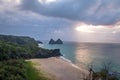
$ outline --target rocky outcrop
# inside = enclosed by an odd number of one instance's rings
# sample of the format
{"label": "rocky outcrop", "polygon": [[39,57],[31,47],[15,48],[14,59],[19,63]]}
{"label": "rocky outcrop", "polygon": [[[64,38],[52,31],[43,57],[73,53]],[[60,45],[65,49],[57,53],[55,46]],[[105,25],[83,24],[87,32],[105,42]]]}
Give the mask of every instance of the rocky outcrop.
{"label": "rocky outcrop", "polygon": [[42,51],[34,55],[34,58],[43,58],[56,57],[62,56],[61,52],[60,54],[60,49],[54,49],[52,50],[46,51]]}
{"label": "rocky outcrop", "polygon": [[49,42],[49,44],[55,44],[55,42],[52,38]]}
{"label": "rocky outcrop", "polygon": [[59,38],[56,42],[56,44],[63,44],[63,41],[60,39]]}
{"label": "rocky outcrop", "polygon": [[60,39],[56,40],[56,41],[52,39],[49,41],[49,44],[63,44],[63,41]]}

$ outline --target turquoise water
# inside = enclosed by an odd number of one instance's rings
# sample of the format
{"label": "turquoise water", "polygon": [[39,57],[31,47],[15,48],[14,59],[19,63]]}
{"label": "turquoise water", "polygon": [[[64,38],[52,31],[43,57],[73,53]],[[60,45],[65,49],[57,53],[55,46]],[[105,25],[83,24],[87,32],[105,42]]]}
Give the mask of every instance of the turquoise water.
{"label": "turquoise water", "polygon": [[120,73],[120,44],[108,44],[92,43],[82,43],[68,42],[64,42],[64,44],[62,45],[50,45],[46,43],[44,43],[42,47],[49,49],[60,49],[61,53],[63,54],[65,58],[69,59],[70,61],[78,66],[83,66],[81,67],[87,68],[89,64],[90,65],[93,65],[94,67],[94,69],[99,70],[101,68],[101,64],[104,62],[112,62],[113,65],[115,70],[119,71]]}

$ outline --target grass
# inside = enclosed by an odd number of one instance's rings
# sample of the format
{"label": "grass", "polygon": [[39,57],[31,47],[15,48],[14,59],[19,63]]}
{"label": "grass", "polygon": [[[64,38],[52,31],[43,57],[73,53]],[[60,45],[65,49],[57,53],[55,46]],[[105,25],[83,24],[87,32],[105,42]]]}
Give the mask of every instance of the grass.
{"label": "grass", "polygon": [[35,64],[31,63],[33,62],[27,61],[26,68],[27,66],[27,76],[28,80],[50,80],[48,77],[41,72],[39,70],[39,72],[32,66]]}

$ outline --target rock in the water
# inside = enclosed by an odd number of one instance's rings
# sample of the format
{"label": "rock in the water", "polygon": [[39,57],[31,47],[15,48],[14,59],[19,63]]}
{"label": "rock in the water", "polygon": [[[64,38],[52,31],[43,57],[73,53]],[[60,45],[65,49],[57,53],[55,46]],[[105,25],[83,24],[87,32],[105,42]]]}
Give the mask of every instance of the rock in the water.
{"label": "rock in the water", "polygon": [[52,38],[49,42],[49,44],[55,44],[56,43]]}
{"label": "rock in the water", "polygon": [[56,41],[52,39],[49,41],[49,44],[63,44],[63,41],[60,39],[59,39]]}
{"label": "rock in the water", "polygon": [[63,41],[60,39],[59,38],[56,42],[56,44],[63,44]]}

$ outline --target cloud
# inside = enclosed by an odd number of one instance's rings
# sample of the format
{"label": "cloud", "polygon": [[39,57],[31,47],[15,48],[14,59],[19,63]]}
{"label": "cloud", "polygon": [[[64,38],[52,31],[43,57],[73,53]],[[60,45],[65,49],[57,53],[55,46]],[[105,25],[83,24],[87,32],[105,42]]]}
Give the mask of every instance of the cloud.
{"label": "cloud", "polygon": [[[13,0],[0,0],[1,1],[0,6],[0,34],[18,35],[22,35],[31,36],[37,39],[46,39],[44,40],[51,38],[51,37],[55,37],[58,38],[61,30],[62,31],[64,32],[64,29],[67,29],[71,27],[74,23],[68,20],[58,18],[43,16],[45,15],[38,14],[30,10],[22,10],[19,8],[21,3],[20,1],[20,4],[12,4],[17,1],[16,0],[12,3]],[[57,36],[56,37],[56,32],[59,35]],[[62,36],[63,38],[65,37],[63,36]],[[59,30],[58,32],[56,31]],[[42,34],[43,36],[40,35]]]}
{"label": "cloud", "polygon": [[119,39],[120,31],[120,24],[118,24],[110,26],[108,25],[109,26],[104,25],[106,26],[102,25],[90,25],[82,23],[77,25],[76,26],[74,30],[77,38],[77,40],[81,41],[90,42],[111,42],[109,43],[114,42],[119,42],[120,38]]}
{"label": "cloud", "polygon": [[120,25],[112,25],[112,27],[109,26],[109,27],[102,25],[90,25],[82,23],[78,25],[77,25],[75,29],[76,31],[86,33],[90,33],[88,34],[93,33],[91,34],[95,33],[94,34],[98,33],[105,34],[110,34],[108,35],[120,33]]}
{"label": "cloud", "polygon": [[[108,25],[117,24],[115,23],[119,22],[120,18],[120,0],[57,0],[52,3],[48,4],[42,3],[37,0],[22,0],[22,2],[21,9],[25,10],[29,10],[37,13],[40,14],[47,16],[63,18],[68,19],[75,21],[84,22],[88,24],[99,25]],[[43,1],[47,1],[45,0],[40,0]]]}
{"label": "cloud", "polygon": [[[119,23],[120,17],[120,1],[118,0],[51,0],[51,2],[50,2],[47,0],[13,0],[0,0],[0,33],[4,34],[19,35],[25,35],[33,37],[37,39],[43,39],[47,40],[51,38],[56,38],[54,39],[61,38],[64,40],[79,41],[104,41],[102,42],[106,41],[107,42],[109,40],[119,42],[120,40],[119,36],[120,34],[120,21]],[[76,27],[78,27],[78,31],[75,30]],[[80,24],[80,23],[84,23],[85,24]],[[80,25],[75,25],[78,24]]]}

